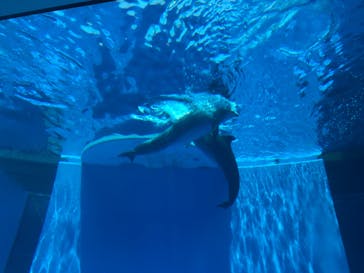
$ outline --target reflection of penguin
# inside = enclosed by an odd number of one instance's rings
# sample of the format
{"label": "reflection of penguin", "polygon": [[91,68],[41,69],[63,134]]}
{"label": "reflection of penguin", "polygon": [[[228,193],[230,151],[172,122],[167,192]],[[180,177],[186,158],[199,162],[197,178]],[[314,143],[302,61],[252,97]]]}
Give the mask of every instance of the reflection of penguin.
{"label": "reflection of penguin", "polygon": [[236,138],[230,135],[218,135],[217,131],[209,134],[194,141],[194,144],[215,161],[216,161],[219,166],[223,172],[229,186],[229,200],[218,205],[220,207],[227,208],[231,206],[234,202],[237,197],[239,192],[240,182],[239,172],[236,160],[231,147],[231,142]]}
{"label": "reflection of penguin", "polygon": [[238,115],[236,108],[236,105],[220,95],[202,94],[197,94],[196,98],[176,95],[173,97],[171,96],[165,97],[172,100],[181,100],[192,105],[191,111],[186,114],[182,117],[174,121],[172,125],[164,131],[155,137],[148,140],[129,151],[121,153],[119,156],[127,156],[132,162],[136,156],[156,152],[157,152],[177,142],[183,142],[184,144],[188,144],[197,139],[208,134],[217,127],[223,121]]}

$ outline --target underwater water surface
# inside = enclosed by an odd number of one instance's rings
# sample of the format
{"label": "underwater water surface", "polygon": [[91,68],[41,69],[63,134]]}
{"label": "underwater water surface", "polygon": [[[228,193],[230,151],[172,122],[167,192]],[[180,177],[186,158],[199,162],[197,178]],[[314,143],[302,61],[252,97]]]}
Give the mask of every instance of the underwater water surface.
{"label": "underwater water surface", "polygon": [[[249,1],[132,0],[113,2],[5,20],[0,22],[0,129],[0,159],[35,161],[58,166],[45,220],[30,268],[31,273],[56,272],[147,272],[233,272],[349,272],[326,174],[320,154],[355,145],[363,145],[363,74],[362,70],[363,24],[358,23],[363,7],[359,1]],[[235,137],[232,146],[240,176],[240,191],[234,204],[227,210],[216,206],[228,197],[228,185],[217,165],[188,143],[183,143],[166,151],[136,158],[134,162],[118,156],[154,134],[162,132],[182,116],[187,115],[196,107],[207,111],[210,102],[198,94],[222,94],[237,105],[239,116],[221,121],[220,131]],[[194,97],[193,104],[186,96]],[[1,179],[6,187],[8,179]]]}

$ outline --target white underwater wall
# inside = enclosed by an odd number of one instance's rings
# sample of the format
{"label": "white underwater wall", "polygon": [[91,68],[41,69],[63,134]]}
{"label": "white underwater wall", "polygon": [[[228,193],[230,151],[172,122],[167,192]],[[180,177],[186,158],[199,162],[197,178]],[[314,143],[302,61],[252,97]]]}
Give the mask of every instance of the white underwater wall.
{"label": "white underwater wall", "polygon": [[81,165],[80,158],[68,161],[60,161],[58,167],[51,198],[49,205],[47,214],[34,259],[30,271],[32,273],[77,273],[81,272],[78,251],[79,236],[80,228],[80,198],[81,176]]}
{"label": "white underwater wall", "polygon": [[[231,229],[232,233],[231,256],[231,273],[268,273],[288,272],[343,273],[349,272],[333,205],[322,160],[317,160],[303,163],[285,164],[263,167],[241,168],[241,191],[232,211]],[[78,250],[80,226],[80,212],[81,164],[75,160],[60,162],[44,227],[32,266],[31,273],[59,273],[63,272],[82,273]]]}
{"label": "white underwater wall", "polygon": [[328,186],[328,182],[322,159],[308,162],[280,165],[275,165],[240,169],[241,181],[240,193],[232,212],[231,226],[233,237],[231,248],[231,273],[270,273],[289,272],[342,273],[349,272],[332,199]]}

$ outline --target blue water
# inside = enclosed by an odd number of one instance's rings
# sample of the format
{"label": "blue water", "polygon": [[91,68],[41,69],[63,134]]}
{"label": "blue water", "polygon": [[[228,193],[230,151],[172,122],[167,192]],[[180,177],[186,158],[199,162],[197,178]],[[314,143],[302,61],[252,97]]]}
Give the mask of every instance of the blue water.
{"label": "blue water", "polygon": [[[5,158],[57,163],[58,167],[47,215],[35,253],[30,272],[109,272],[233,272],[349,272],[323,162],[316,157],[321,153],[364,144],[363,136],[364,120],[362,83],[364,78],[362,67],[362,24],[352,25],[360,20],[363,8],[359,1],[238,1],[202,0],[152,1],[140,0],[114,2],[0,21],[0,129],[0,157]],[[194,159],[198,154],[179,155],[180,150],[172,150],[168,156],[158,154],[137,164],[121,164],[116,155],[121,152],[117,146],[97,150],[96,144],[87,155],[83,148],[90,142],[115,133],[144,135],[159,132],[167,126],[169,121],[185,110],[181,104],[157,100],[160,95],[183,94],[190,92],[210,92],[228,90],[231,95],[229,99],[239,105],[240,116],[223,123],[221,129],[237,137],[232,146],[239,168],[241,190],[234,206],[226,211],[215,206],[227,198],[227,187],[222,174],[216,167]]]}

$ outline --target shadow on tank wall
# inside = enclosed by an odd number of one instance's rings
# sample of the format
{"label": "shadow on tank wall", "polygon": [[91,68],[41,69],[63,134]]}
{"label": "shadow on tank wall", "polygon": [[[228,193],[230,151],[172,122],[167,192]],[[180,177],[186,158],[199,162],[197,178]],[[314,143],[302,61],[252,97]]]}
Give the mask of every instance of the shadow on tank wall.
{"label": "shadow on tank wall", "polygon": [[[328,49],[327,56],[335,56],[328,69],[335,71],[333,78],[333,85],[327,90],[322,99],[317,105],[318,117],[318,139],[323,151],[323,157],[337,215],[351,273],[364,272],[364,265],[362,261],[364,254],[364,220],[362,216],[364,211],[364,89],[364,55],[360,52],[364,51],[364,20],[362,16],[363,8],[359,6],[359,1],[349,1],[341,12],[345,15],[341,18],[339,33],[342,38],[339,42],[343,47],[342,55],[337,54],[337,47],[341,45],[336,43]],[[331,79],[322,79],[323,84]]]}
{"label": "shadow on tank wall", "polygon": [[0,230],[0,243],[1,247],[0,256],[0,271],[6,273],[25,273],[29,271],[38,242],[46,214],[56,172],[57,165],[57,161],[51,162],[37,162],[20,159],[13,159],[0,157],[0,198],[1,202],[0,215],[1,219],[6,219],[6,223]]}

